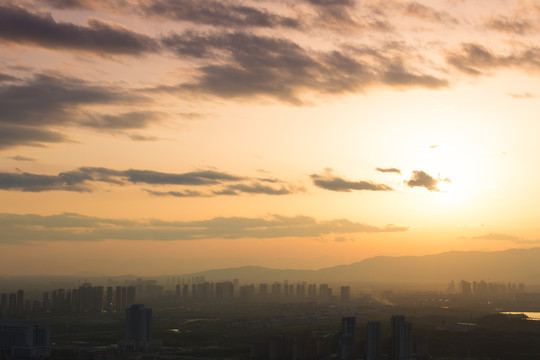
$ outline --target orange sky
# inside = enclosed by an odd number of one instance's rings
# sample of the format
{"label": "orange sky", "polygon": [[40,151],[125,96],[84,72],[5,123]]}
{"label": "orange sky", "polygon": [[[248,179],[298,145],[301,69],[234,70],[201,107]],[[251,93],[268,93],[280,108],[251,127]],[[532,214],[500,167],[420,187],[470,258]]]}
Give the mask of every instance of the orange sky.
{"label": "orange sky", "polygon": [[0,274],[179,274],[215,268],[249,265],[311,269],[355,262],[376,255],[422,255],[454,250],[496,250],[539,245],[537,213],[539,169],[534,162],[540,148],[538,139],[540,7],[536,1],[394,1],[314,0],[271,2],[253,2],[145,0],[111,1],[0,0],[0,233]]}

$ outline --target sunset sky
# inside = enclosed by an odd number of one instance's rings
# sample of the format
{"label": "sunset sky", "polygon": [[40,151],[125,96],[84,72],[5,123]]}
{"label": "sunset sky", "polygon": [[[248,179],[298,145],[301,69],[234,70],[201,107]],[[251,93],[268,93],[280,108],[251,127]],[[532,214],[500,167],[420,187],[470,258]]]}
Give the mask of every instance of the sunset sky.
{"label": "sunset sky", "polygon": [[377,255],[423,255],[455,250],[498,250],[540,246],[540,165],[540,5],[539,1],[465,0],[400,1],[310,0],[235,1],[213,0],[0,0],[0,275],[57,274],[179,274],[215,268],[255,265],[278,268],[315,269],[354,262]]}

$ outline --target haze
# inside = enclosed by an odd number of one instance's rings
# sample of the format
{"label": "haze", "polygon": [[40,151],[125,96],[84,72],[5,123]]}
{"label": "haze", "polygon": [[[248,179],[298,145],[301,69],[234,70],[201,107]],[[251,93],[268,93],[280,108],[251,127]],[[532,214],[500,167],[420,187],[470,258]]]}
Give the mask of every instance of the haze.
{"label": "haze", "polygon": [[493,251],[538,246],[539,167],[534,164],[540,149],[538,138],[540,7],[536,1],[387,1],[322,0],[250,2],[141,0],[109,1],[0,0],[0,271],[1,275],[65,274],[182,274],[211,269],[249,265],[293,269],[316,269],[352,263],[378,255],[396,256],[437,254],[448,251]]}

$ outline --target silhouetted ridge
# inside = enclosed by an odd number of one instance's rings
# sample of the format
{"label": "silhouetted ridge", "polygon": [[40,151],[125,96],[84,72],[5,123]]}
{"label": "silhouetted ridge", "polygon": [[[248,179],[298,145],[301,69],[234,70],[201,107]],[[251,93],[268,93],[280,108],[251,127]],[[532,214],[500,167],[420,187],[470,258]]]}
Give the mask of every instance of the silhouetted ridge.
{"label": "silhouetted ridge", "polygon": [[471,279],[501,281],[521,281],[529,283],[540,283],[540,247],[529,249],[514,249],[492,252],[470,251],[472,252],[454,251],[434,255],[416,256],[403,256],[399,257],[381,256],[370,258],[348,265],[343,265],[315,270],[289,270],[268,268],[257,266],[246,266],[234,268],[203,271],[183,276],[204,276],[209,280],[221,280],[235,278],[253,282],[283,280],[298,281],[335,282],[350,281],[373,282],[446,282],[452,280]]}

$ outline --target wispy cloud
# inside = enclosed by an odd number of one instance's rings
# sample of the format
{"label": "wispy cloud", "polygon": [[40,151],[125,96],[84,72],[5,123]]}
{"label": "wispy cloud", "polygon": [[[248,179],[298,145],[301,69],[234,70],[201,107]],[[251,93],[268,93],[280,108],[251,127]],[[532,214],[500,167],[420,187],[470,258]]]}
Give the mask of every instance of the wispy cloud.
{"label": "wispy cloud", "polygon": [[137,240],[169,241],[186,240],[254,238],[258,239],[296,237],[317,237],[328,234],[379,233],[408,231],[408,227],[398,227],[391,225],[384,227],[377,227],[344,219],[328,220],[318,220],[312,217],[304,216],[297,216],[291,217],[276,215],[260,218],[234,217],[218,217],[206,220],[194,221],[165,221],[152,219],[142,220],[113,219],[107,218],[91,217],[73,213],[67,213],[46,216],[30,214],[22,215],[18,214],[0,213],[0,229],[2,236],[0,242],[7,243],[16,243],[66,241]]}
{"label": "wispy cloud", "polygon": [[13,126],[0,124],[0,150],[20,146],[31,146],[42,147],[46,144],[51,144],[65,142],[69,141],[69,138],[65,135],[61,133],[45,129],[28,126]]}
{"label": "wispy cloud", "polygon": [[448,63],[459,70],[469,75],[477,76],[486,74],[489,71],[498,68],[516,68],[529,71],[532,70],[536,71],[540,70],[540,49],[536,47],[529,47],[522,50],[514,50],[507,54],[500,54],[493,51],[486,47],[476,43],[466,43],[462,45],[461,51],[452,52],[448,54],[447,59]]}
{"label": "wispy cloud", "polygon": [[394,189],[389,186],[384,184],[379,184],[369,181],[360,180],[356,181],[352,181],[338,176],[333,175],[332,170],[328,169],[324,174],[313,174],[310,176],[314,185],[320,188],[333,191],[342,192],[349,192],[354,190],[381,191],[391,191]]}
{"label": "wispy cloud", "polygon": [[537,31],[537,25],[532,21],[524,18],[505,16],[498,16],[490,18],[486,23],[486,26],[491,29],[499,31],[504,32],[522,35],[533,31]]}
{"label": "wispy cloud", "polygon": [[64,22],[56,22],[50,13],[35,13],[28,10],[23,7],[4,3],[0,7],[0,38],[11,43],[22,44],[31,44],[35,46],[57,49],[66,49],[89,52],[97,54],[122,54],[137,55],[158,50],[158,43],[153,39],[145,35],[138,33],[123,26],[95,18],[88,20],[86,25],[82,26]]}
{"label": "wispy cloud", "polygon": [[56,175],[35,174],[24,172],[13,173],[5,172],[0,172],[0,190],[11,190],[31,192],[56,191],[60,190],[82,192],[94,192],[97,188],[97,184],[101,183],[119,186],[132,185],[150,185],[160,187],[192,186],[201,187],[206,191],[187,189],[162,190],[164,189],[141,189],[149,194],[157,196],[188,197],[206,197],[224,195],[239,195],[243,194],[258,195],[287,195],[302,192],[303,188],[288,183],[278,179],[269,180],[235,175],[215,170],[202,170],[180,173],[170,173],[135,169],[121,170],[99,167],[82,167],[75,170],[63,172]]}
{"label": "wispy cloud", "polygon": [[516,236],[502,233],[488,233],[488,234],[472,237],[472,239],[487,240],[492,240],[509,241],[518,244],[538,244],[540,243],[540,239],[532,240],[531,240]]}
{"label": "wispy cloud", "polygon": [[351,47],[324,52],[310,50],[289,39],[234,32],[228,33],[218,32],[204,33],[189,31],[182,34],[169,34],[162,39],[162,45],[182,58],[189,57],[202,61],[196,81],[180,84],[176,87],[167,86],[155,89],[170,92],[176,91],[205,93],[224,98],[240,98],[266,96],[296,104],[302,104],[302,92],[308,92],[334,95],[358,92],[373,86],[386,86],[403,88],[422,87],[435,89],[448,86],[448,81],[430,74],[419,72],[408,67],[405,61],[406,56],[387,56],[383,50],[374,48],[368,50]]}
{"label": "wispy cloud", "polygon": [[383,173],[390,173],[401,174],[401,170],[396,168],[382,168],[378,167],[377,166],[376,171]]}
{"label": "wispy cloud", "polygon": [[98,105],[118,106],[127,105],[134,106],[148,104],[150,98],[117,86],[93,83],[79,79],[63,76],[57,73],[39,73],[26,80],[0,85],[0,129],[0,138],[0,149],[23,145],[30,146],[42,146],[48,143],[56,143],[68,141],[68,137],[57,130],[63,126],[80,126],[89,127],[99,130],[112,130],[142,128],[154,123],[159,123],[166,117],[163,113],[146,111],[123,113],[116,115],[103,115],[88,111],[87,107]]}
{"label": "wispy cloud", "polygon": [[8,157],[13,160],[18,161],[32,162],[36,161],[36,159],[19,155],[15,155],[15,156]]}
{"label": "wispy cloud", "polygon": [[441,23],[457,24],[459,21],[455,17],[451,16],[448,12],[435,9],[435,8],[414,1],[410,2],[405,2],[397,1],[393,3],[393,4],[399,7],[403,13],[407,16],[411,16],[419,19],[432,22]]}
{"label": "wispy cloud", "polygon": [[529,93],[509,93],[508,95],[513,98],[516,99],[529,99],[536,98],[536,95]]}

